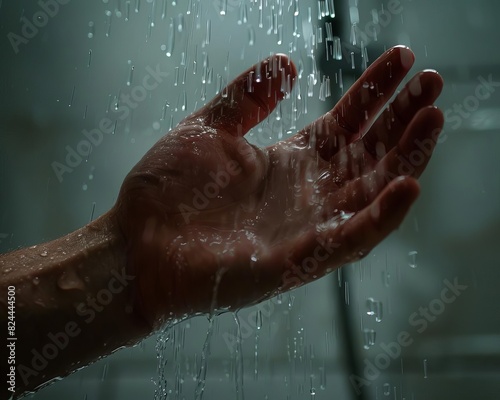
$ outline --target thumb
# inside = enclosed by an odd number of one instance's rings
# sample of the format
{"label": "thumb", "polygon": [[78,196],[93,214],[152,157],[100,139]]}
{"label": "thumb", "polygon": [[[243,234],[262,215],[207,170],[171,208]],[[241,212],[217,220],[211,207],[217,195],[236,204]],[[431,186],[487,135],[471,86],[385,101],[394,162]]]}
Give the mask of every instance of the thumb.
{"label": "thumb", "polygon": [[200,122],[215,129],[221,129],[226,131],[231,135],[240,137],[246,134],[250,129],[268,116],[291,89],[297,75],[296,68],[286,55],[276,54],[258,63],[234,79],[226,88],[207,104],[183,122],[188,124],[192,121]]}

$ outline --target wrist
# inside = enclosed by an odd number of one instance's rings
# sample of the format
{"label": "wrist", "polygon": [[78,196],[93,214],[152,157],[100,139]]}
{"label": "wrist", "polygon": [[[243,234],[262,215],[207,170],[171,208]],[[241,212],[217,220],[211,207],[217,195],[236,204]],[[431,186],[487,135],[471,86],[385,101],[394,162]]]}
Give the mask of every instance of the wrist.
{"label": "wrist", "polygon": [[[18,393],[35,388],[57,376],[63,376],[121,347],[134,344],[152,332],[139,313],[135,312],[135,277],[127,271],[123,238],[109,213],[84,227],[56,240],[0,256],[0,295],[5,299],[8,287],[15,287],[16,311],[16,335],[18,346],[16,357]],[[7,311],[2,307],[0,314],[4,319]],[[40,363],[46,366],[40,371]]]}
{"label": "wrist", "polygon": [[[81,229],[87,231],[83,234],[92,238],[93,242],[90,246],[90,252],[89,257],[99,259],[97,263],[89,263],[88,267],[89,281],[95,280],[95,285],[89,288],[89,292],[94,294],[93,298],[87,300],[85,306],[97,313],[109,314],[114,319],[122,322],[124,326],[115,327],[119,347],[127,344],[131,344],[150,334],[152,330],[144,317],[141,304],[141,298],[139,288],[139,278],[134,267],[128,260],[128,246],[113,210],[112,210]],[[80,311],[83,307],[80,303]]]}
{"label": "wrist", "polygon": [[176,251],[181,235],[173,218],[168,219],[157,210],[136,200],[132,208],[129,202],[118,201],[116,206],[111,210],[110,215],[122,237],[127,271],[137,277],[134,281],[134,309],[137,314],[146,320],[151,331],[157,330],[167,323],[174,322],[187,317],[191,310],[185,305],[187,293],[180,288],[178,276],[182,262],[179,258],[180,252]]}

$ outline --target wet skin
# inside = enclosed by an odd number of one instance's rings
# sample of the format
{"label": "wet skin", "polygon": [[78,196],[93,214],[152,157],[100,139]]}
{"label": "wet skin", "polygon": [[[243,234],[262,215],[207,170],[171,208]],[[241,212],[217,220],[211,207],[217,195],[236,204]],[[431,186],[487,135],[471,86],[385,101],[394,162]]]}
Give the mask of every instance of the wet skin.
{"label": "wet skin", "polygon": [[[7,327],[8,309],[6,303],[8,288],[15,286],[17,347],[16,352],[17,378],[16,395],[34,389],[53,378],[65,375],[121,347],[134,344],[156,331],[165,322],[220,310],[236,310],[314,280],[343,265],[363,257],[401,223],[419,193],[418,178],[427,165],[443,124],[443,113],[432,105],[442,90],[442,78],[434,71],[419,72],[408,82],[391,103],[387,104],[414,63],[413,53],[405,47],[393,47],[371,65],[331,111],[287,139],[262,149],[248,143],[245,137],[249,130],[267,117],[290,90],[298,75],[292,61],[283,55],[275,55],[239,75],[223,92],[160,139],[126,176],[113,209],[81,229],[53,241],[0,255],[0,322]],[[0,374],[6,374],[7,363],[0,363]]]}
{"label": "wet skin", "polygon": [[[127,176],[112,214],[120,227],[128,247],[128,264],[139,277],[139,297],[143,312],[152,324],[173,317],[223,309],[237,309],[323,276],[326,272],[363,257],[400,224],[419,191],[416,179],[427,165],[443,123],[443,114],[433,104],[442,89],[442,78],[434,71],[424,71],[415,75],[380,116],[375,118],[388,102],[413,64],[414,56],[408,48],[396,47],[388,51],[374,62],[332,110],[290,138],[265,148],[259,148],[248,143],[244,136],[253,127],[269,115],[293,84],[297,75],[294,64],[285,55],[276,55],[249,69],[233,81],[226,90],[159,140]],[[423,142],[429,147],[422,158],[409,157]],[[261,81],[255,81],[259,64]]]}

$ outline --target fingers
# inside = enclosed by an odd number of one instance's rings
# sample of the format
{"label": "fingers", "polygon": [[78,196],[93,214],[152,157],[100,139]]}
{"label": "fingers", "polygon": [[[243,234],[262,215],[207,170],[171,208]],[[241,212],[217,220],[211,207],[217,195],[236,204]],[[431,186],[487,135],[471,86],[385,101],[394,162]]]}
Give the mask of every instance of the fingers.
{"label": "fingers", "polygon": [[391,97],[414,63],[414,56],[410,49],[402,46],[397,46],[387,51],[371,65],[342,98],[332,110],[297,134],[293,140],[302,143],[312,141],[322,157],[328,160],[339,149],[349,144],[361,136],[382,108]]}
{"label": "fingers", "polygon": [[297,74],[296,68],[286,55],[278,54],[270,57],[255,65],[237,77],[220,93],[206,105],[186,119],[184,123],[197,122],[201,120],[204,125],[227,131],[231,135],[241,137],[250,129],[268,116],[282,99],[291,91]]}
{"label": "fingers", "polygon": [[340,243],[337,254],[344,262],[351,262],[364,256],[400,225],[407,213],[411,205],[415,200],[419,193],[419,187],[417,181],[410,177],[399,177],[388,185],[372,203],[356,214],[339,229],[331,233],[331,239]]}
{"label": "fingers", "polygon": [[339,175],[347,175],[342,169],[333,179],[329,177],[320,181],[318,187],[319,192],[325,197],[325,206],[322,216],[323,220],[330,219],[335,212],[327,204],[335,204],[335,207],[347,212],[356,212],[362,209],[372,202],[387,185],[396,178],[403,176],[419,177],[427,165],[431,157],[444,123],[444,118],[440,109],[429,106],[419,111],[407,128],[397,145],[368,172],[359,173],[356,178],[344,183],[337,179]]}
{"label": "fingers", "polygon": [[410,122],[421,109],[434,103],[441,92],[444,82],[437,72],[428,70],[421,72],[414,76],[385,111],[380,116],[362,139],[357,140],[335,153],[331,160],[332,165],[337,166],[337,182],[340,183],[355,179],[373,168],[374,164],[396,145]]}
{"label": "fingers", "polygon": [[397,144],[408,124],[420,109],[433,104],[440,94],[443,87],[443,81],[440,75],[436,71],[430,70],[426,70],[417,74],[411,79],[397,96],[391,104],[375,122],[363,138],[366,149],[375,157],[380,156],[381,153],[387,152]]}
{"label": "fingers", "polygon": [[372,203],[350,218],[342,222],[337,219],[328,222],[298,239],[296,243],[288,265],[283,273],[282,291],[315,280],[331,270],[363,257],[400,225],[419,192],[419,186],[415,179],[408,177],[400,177],[389,184],[376,198]]}
{"label": "fingers", "polygon": [[392,148],[388,154],[381,159],[376,168],[378,174],[386,176],[386,179],[400,175],[409,175],[418,178],[426,167],[430,159],[437,142],[438,136],[442,130],[444,123],[444,117],[442,111],[436,107],[432,106],[428,106],[419,111],[407,128],[396,146]]}

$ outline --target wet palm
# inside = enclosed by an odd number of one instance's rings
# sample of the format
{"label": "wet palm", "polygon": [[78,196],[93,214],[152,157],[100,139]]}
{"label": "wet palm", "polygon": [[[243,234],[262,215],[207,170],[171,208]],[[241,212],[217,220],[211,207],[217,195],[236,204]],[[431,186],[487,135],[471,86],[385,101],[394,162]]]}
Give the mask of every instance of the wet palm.
{"label": "wet palm", "polygon": [[128,262],[138,276],[138,303],[151,323],[157,324],[171,317],[226,308],[234,309],[254,303],[271,295],[317,278],[329,271],[364,255],[399,225],[419,191],[415,180],[427,164],[430,153],[408,170],[401,170],[401,164],[417,149],[416,144],[427,140],[431,151],[443,122],[441,111],[431,106],[443,86],[440,76],[430,71],[417,74],[396,97],[391,106],[375,120],[414,62],[411,50],[399,47],[390,50],[374,63],[331,111],[289,139],[263,149],[249,144],[244,138],[245,133],[269,114],[283,97],[296,76],[294,65],[284,56],[274,56],[242,74],[221,94],[204,107],[187,118],[150,150],[125,179],[115,210],[116,215],[128,246]]}

